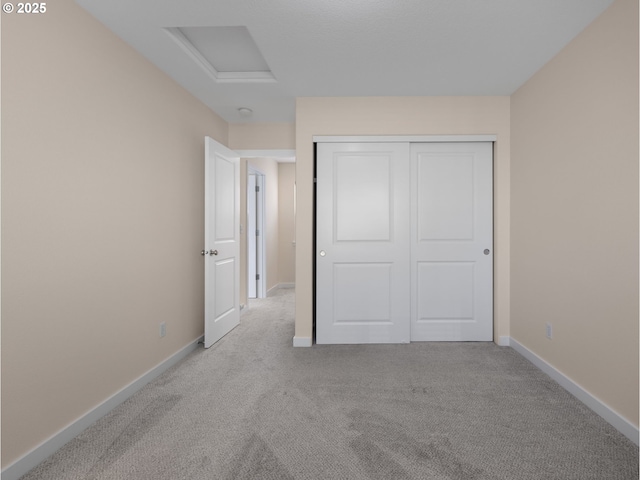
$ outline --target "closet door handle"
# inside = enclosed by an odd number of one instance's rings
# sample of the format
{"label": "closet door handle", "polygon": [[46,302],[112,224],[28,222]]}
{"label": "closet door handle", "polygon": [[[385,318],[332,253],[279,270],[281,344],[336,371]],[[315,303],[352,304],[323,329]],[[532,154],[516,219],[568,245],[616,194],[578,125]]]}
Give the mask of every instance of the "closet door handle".
{"label": "closet door handle", "polygon": [[218,255],[218,251],[216,250],[212,250],[209,252],[210,256],[216,255],[216,256]]}

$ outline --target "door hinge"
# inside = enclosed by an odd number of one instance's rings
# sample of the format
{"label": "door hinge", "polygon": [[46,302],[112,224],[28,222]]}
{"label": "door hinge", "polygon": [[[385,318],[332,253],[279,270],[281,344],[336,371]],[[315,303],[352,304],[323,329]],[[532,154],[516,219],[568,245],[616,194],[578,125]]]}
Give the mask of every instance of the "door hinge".
{"label": "door hinge", "polygon": [[317,183],[317,178],[315,178],[313,179],[314,183]]}
{"label": "door hinge", "polygon": [[257,229],[256,232],[256,236],[259,236],[260,234],[260,230]]}
{"label": "door hinge", "polygon": [[260,274],[256,274],[256,280],[260,280]]}
{"label": "door hinge", "polygon": [[260,187],[259,186],[255,186],[255,191],[258,192],[260,191]]}

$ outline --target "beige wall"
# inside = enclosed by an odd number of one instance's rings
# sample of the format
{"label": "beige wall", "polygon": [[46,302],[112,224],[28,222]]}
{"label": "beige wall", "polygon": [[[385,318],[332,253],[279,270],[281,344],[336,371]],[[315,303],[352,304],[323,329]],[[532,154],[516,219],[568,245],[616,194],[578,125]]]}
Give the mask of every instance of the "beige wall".
{"label": "beige wall", "polygon": [[279,282],[282,284],[290,284],[295,283],[295,229],[294,203],[295,163],[281,163],[278,165],[279,183],[279,196],[278,200],[279,210]]}
{"label": "beige wall", "polygon": [[248,124],[229,124],[229,147],[236,150],[295,149],[295,124],[291,123],[250,123]]}
{"label": "beige wall", "polygon": [[[8,465],[203,334],[203,263],[199,253],[203,246],[203,136],[209,135],[227,144],[227,124],[76,5],[72,0],[59,0],[49,5],[46,15],[2,15],[2,467]],[[159,338],[159,322],[167,322],[167,337]]]}
{"label": "beige wall", "polygon": [[296,280],[296,321],[295,336],[301,338],[310,338],[312,334],[312,284],[313,276],[312,267],[313,253],[312,249],[313,173],[313,135],[448,135],[497,134],[494,175],[494,259],[495,263],[494,286],[494,337],[509,336],[509,260],[510,256],[509,225],[510,214],[509,201],[510,110],[509,97],[360,97],[355,98],[298,98],[296,110],[296,168],[297,202],[295,276]]}
{"label": "beige wall", "polygon": [[[638,426],[638,33],[638,0],[618,0],[560,53],[512,96],[512,298],[511,335],[517,340],[633,423]],[[545,322],[553,323],[553,340],[545,338]]]}

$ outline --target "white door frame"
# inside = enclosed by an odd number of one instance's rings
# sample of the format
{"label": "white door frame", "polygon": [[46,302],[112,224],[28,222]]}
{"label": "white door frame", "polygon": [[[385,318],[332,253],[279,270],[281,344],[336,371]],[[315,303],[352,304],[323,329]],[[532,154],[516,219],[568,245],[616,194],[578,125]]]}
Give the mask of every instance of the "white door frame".
{"label": "white door frame", "polygon": [[[249,250],[255,245],[255,256],[256,260],[255,273],[258,277],[256,283],[256,298],[266,298],[266,278],[267,274],[266,263],[265,206],[265,174],[249,163],[247,165],[247,176],[255,175],[256,179],[257,192],[250,192],[247,187],[247,215],[255,214],[255,220],[256,230],[259,231],[259,235],[247,228],[247,266],[248,270],[247,283],[251,282],[252,266],[249,261],[252,257]],[[257,200],[255,209],[249,209],[249,202],[254,198]],[[248,217],[247,224],[251,223]]]}

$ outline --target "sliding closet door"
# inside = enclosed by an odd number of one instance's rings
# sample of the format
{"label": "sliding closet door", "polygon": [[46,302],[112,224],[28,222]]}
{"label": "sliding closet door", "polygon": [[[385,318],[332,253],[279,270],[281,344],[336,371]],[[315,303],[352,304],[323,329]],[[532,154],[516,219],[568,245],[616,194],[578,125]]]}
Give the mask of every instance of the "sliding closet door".
{"label": "sliding closet door", "polygon": [[478,143],[420,143],[411,145],[412,208],[411,231],[411,288],[412,294],[411,341],[491,341],[493,337],[493,306],[492,143]]}
{"label": "sliding closet door", "polygon": [[317,147],[316,292],[316,343],[407,343],[410,336],[410,268],[410,155],[408,143],[320,143]]}

